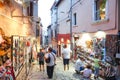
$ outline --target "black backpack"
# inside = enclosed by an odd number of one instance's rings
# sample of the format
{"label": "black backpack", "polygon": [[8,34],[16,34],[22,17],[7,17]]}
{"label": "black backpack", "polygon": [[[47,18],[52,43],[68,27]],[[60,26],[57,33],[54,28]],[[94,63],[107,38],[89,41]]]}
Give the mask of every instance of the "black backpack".
{"label": "black backpack", "polygon": [[47,56],[49,57],[46,59],[45,60],[46,63],[50,63],[51,57],[50,59],[50,54],[51,54],[55,57],[54,58],[56,57],[52,54],[54,53],[51,53]]}
{"label": "black backpack", "polygon": [[45,59],[46,64],[47,63],[50,63],[50,54],[49,54],[47,59]]}

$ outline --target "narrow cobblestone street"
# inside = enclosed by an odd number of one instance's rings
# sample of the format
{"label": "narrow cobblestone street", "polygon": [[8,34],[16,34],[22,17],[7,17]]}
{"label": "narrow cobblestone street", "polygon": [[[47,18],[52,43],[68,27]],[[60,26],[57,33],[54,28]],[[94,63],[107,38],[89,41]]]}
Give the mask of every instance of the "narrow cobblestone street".
{"label": "narrow cobblestone street", "polygon": [[[64,71],[63,67],[62,60],[61,58],[57,58],[57,65],[55,67],[54,76],[53,74],[53,79],[51,80],[82,80],[82,76],[80,74],[76,74],[74,70],[74,63],[72,62],[70,62],[70,69],[65,71]],[[39,67],[37,61],[36,61],[33,66],[28,76],[27,80],[49,80],[51,79],[47,79],[46,70],[45,72],[39,71]],[[98,80],[102,80],[104,79],[100,79]],[[93,77],[92,80],[94,80]]]}
{"label": "narrow cobblestone street", "polygon": [[[0,0],[0,80],[120,80],[120,0]],[[49,61],[44,64],[45,71],[41,71],[41,70],[39,65],[43,64],[45,59]],[[64,64],[68,64],[68,59],[70,58],[69,66],[69,70],[64,71]],[[64,59],[64,63],[63,65],[63,61],[62,56]],[[80,73],[79,70],[84,70]],[[55,67],[53,65],[56,63]],[[57,60],[55,60],[57,56]],[[46,69],[47,66],[47,71]],[[54,67],[54,71],[53,70]]]}

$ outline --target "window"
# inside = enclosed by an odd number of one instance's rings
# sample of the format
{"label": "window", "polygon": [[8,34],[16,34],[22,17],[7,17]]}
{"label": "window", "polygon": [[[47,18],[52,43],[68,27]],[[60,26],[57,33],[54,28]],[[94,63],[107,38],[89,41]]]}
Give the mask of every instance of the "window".
{"label": "window", "polygon": [[108,0],[94,0],[94,20],[101,20],[106,19],[107,14],[106,16],[107,7],[107,3],[106,5],[107,1]]}
{"label": "window", "polygon": [[51,30],[51,38],[54,37],[53,34],[54,36],[53,31],[53,30]]}
{"label": "window", "polygon": [[30,2],[29,12],[30,16],[33,16],[33,4],[34,3]]}
{"label": "window", "polygon": [[36,25],[36,37],[39,37],[40,35],[39,27],[40,26]]}
{"label": "window", "polygon": [[73,16],[74,18],[74,25],[78,24],[77,23],[76,18],[76,14],[75,12]]}

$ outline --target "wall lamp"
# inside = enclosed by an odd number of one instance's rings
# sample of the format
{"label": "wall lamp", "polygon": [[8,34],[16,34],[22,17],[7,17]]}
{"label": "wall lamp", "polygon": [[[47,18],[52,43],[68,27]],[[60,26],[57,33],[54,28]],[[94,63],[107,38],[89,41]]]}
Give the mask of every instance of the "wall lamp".
{"label": "wall lamp", "polygon": [[99,38],[105,38],[106,37],[106,33],[104,31],[100,30],[98,30],[95,34],[96,37]]}

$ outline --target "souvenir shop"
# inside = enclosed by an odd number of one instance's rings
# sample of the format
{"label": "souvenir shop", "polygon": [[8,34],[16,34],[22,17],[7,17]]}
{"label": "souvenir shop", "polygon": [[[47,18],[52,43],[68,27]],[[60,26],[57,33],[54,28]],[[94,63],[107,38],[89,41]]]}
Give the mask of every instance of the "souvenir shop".
{"label": "souvenir shop", "polygon": [[7,59],[9,58],[11,62],[11,65],[9,65],[11,69],[10,74],[11,72],[12,78],[14,80],[14,78],[19,79],[25,80],[29,72],[31,66],[32,54],[32,48],[31,41],[25,37],[23,36],[14,35],[10,37],[2,36],[0,38],[0,69],[3,67],[3,65],[6,70],[7,65],[6,67],[6,65],[4,66],[4,62],[6,64]]}
{"label": "souvenir shop", "polygon": [[34,45],[34,40],[33,42],[31,37],[27,37],[14,35],[12,37],[12,45],[11,49],[12,57],[13,67],[16,79],[20,80],[21,79],[25,80],[29,73],[31,66],[31,64],[33,60],[34,56],[33,52],[33,48],[35,44]]}
{"label": "souvenir shop", "polygon": [[[94,59],[94,55],[99,55],[99,59],[103,62],[103,65],[101,65],[105,67],[106,64],[109,64],[114,65],[118,72],[117,73],[118,76],[120,73],[120,67],[119,69],[120,61],[120,45],[119,47],[120,43],[120,35],[118,34],[119,35],[115,34],[104,34],[106,33],[101,31],[99,32],[95,33],[97,34],[93,34],[85,33],[80,36],[82,37],[75,37],[75,50],[77,55],[80,55],[86,58],[84,59],[87,59],[88,63],[92,63],[93,62],[92,60]],[[92,34],[92,38],[91,36]]]}

